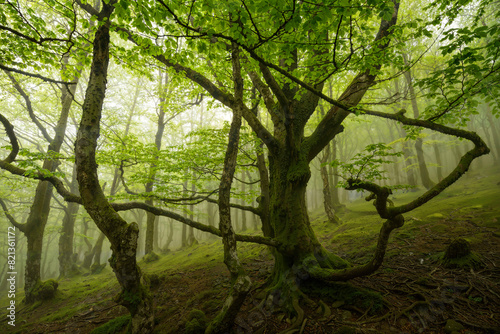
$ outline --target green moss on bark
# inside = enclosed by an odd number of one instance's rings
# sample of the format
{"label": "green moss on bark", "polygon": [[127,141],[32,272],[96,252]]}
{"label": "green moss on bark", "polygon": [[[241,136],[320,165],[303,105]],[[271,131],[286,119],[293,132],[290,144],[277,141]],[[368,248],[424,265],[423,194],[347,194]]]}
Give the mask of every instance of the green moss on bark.
{"label": "green moss on bark", "polygon": [[58,287],[58,283],[56,280],[50,279],[51,280],[43,281],[45,282],[40,281],[36,283],[36,284],[31,291],[31,295],[33,300],[35,301],[46,300],[52,299],[54,297]]}

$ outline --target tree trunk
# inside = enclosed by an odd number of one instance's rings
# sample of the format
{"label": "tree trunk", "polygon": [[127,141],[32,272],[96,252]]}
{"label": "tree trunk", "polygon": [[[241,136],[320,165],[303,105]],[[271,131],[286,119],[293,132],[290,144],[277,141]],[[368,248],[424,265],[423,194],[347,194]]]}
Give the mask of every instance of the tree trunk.
{"label": "tree trunk", "polygon": [[327,145],[325,149],[322,157],[320,160],[321,165],[320,168],[321,177],[323,182],[323,189],[322,187],[323,195],[323,202],[325,211],[330,222],[336,224],[340,224],[340,219],[336,216],[332,199],[328,173],[326,164],[328,162],[330,154],[330,145]]}
{"label": "tree trunk", "polygon": [[207,334],[218,333],[230,333],[237,315],[252,285],[250,278],[240,263],[237,254],[237,245],[234,231],[231,224],[230,203],[230,192],[236,165],[240,130],[242,118],[243,81],[241,77],[239,58],[239,51],[233,42],[232,62],[233,60],[233,76],[235,84],[236,96],[237,101],[236,106],[233,110],[233,118],[231,124],[229,135],[229,139],[224,161],[224,167],[219,187],[219,218],[220,216],[219,228],[222,234],[222,238],[224,246],[224,261],[231,275],[231,287],[230,294],[226,300],[221,311],[217,316],[210,324],[206,331]]}
{"label": "tree trunk", "polygon": [[[39,181],[36,190],[35,194],[28,218],[21,231],[26,235],[28,244],[25,273],[25,299],[27,303],[35,302],[36,298],[32,293],[34,288],[39,283],[41,278],[40,268],[43,243],[43,235],[50,211],[50,204],[53,186],[46,181]],[[36,119],[36,117],[33,113],[30,98],[11,74],[6,72],[16,89],[24,99],[31,117],[49,142],[47,150],[49,152],[59,153],[63,142],[66,130],[69,111],[73,100],[73,96],[76,89],[76,84],[68,86],[64,85],[61,89],[61,113],[55,128],[54,138],[50,138],[45,129]],[[58,163],[47,158],[43,163],[43,168],[51,172],[55,172]],[[68,61],[68,55],[63,58],[63,71]],[[78,78],[76,77],[72,79],[77,82]]]}
{"label": "tree trunk", "polygon": [[36,296],[32,294],[34,289],[41,279],[41,258],[42,254],[44,230],[50,210],[50,200],[52,196],[52,185],[46,181],[42,181],[38,183],[33,204],[30,209],[30,213],[26,224],[25,235],[27,239],[27,254],[25,270],[25,283],[24,287],[25,291],[25,299],[27,303],[32,303],[36,301]]}
{"label": "tree trunk", "polygon": [[270,156],[271,196],[271,224],[275,232],[275,237],[281,244],[276,255],[276,262],[272,277],[272,290],[274,290],[274,297],[285,301],[290,312],[293,304],[293,300],[299,297],[295,286],[300,278],[303,262],[310,258],[315,259],[322,267],[334,269],[347,267],[346,261],[326,252],[319,242],[310,224],[306,204],[306,188],[311,174],[308,164],[297,158],[292,149],[281,150],[278,156]]}
{"label": "tree trunk", "polygon": [[[248,229],[247,224],[246,210],[240,210],[241,214],[241,229],[242,231],[246,231]],[[246,190],[245,177],[245,171],[243,171],[241,176],[242,184],[242,191],[245,195]],[[245,200],[243,199],[241,199],[241,205],[245,205]]]}
{"label": "tree trunk", "polygon": [[173,240],[174,231],[173,224],[173,220],[170,219],[169,221],[168,228],[168,233],[166,242],[164,247],[162,248],[166,251],[168,251],[171,243]]}
{"label": "tree trunk", "polygon": [[[417,138],[415,143],[415,147],[417,155],[417,159],[421,178],[423,186],[427,189],[429,189],[435,185],[435,184],[430,178],[425,159],[422,147],[423,146],[423,142],[421,138]],[[419,118],[419,113],[418,106],[415,93],[410,70],[404,71],[404,76],[406,80],[409,89],[414,118],[417,119]],[[402,54],[405,66],[409,66],[407,55],[404,53]]]}
{"label": "tree trunk", "polygon": [[[414,168],[413,167],[414,164],[413,155],[411,148],[407,140],[403,140],[402,144],[403,148],[402,149],[403,153],[407,179],[408,184],[413,187],[417,187],[417,182]],[[400,128],[399,130],[400,132],[402,137],[406,137],[406,133],[404,130]]]}
{"label": "tree trunk", "polygon": [[[198,244],[198,240],[196,238],[194,234],[194,229],[191,225],[189,228],[189,233],[187,239],[187,246],[190,246]],[[192,221],[194,218],[194,205],[192,204],[188,207],[190,207],[190,212],[189,217]],[[191,193],[194,194],[196,189],[194,183],[195,175],[193,171],[193,181],[191,185]]]}
{"label": "tree trunk", "polygon": [[[165,127],[165,113],[164,106],[166,102],[165,100],[164,91],[166,89],[166,85],[168,81],[168,77],[169,76],[165,75],[165,86],[163,86],[163,78],[160,71],[160,107],[157,124],[157,131],[155,135],[155,146],[158,151],[161,149],[162,139]],[[156,216],[148,211],[147,213],[146,233],[145,244],[145,254],[152,253],[154,248],[155,228],[155,224]],[[156,164],[152,163],[150,167],[149,176],[149,181],[146,185],[146,193],[152,192],[154,183],[154,179],[156,174]],[[149,205],[153,205],[153,200],[149,199],[144,202]],[[154,158],[154,162],[158,160],[157,154]]]}
{"label": "tree trunk", "polygon": [[498,159],[500,160],[500,136],[498,132],[498,127],[495,122],[496,122],[493,118],[491,112],[491,107],[489,103],[487,105],[486,115],[489,122],[491,126],[491,130],[494,143],[495,150],[497,158]]}
{"label": "tree trunk", "polygon": [[433,146],[435,156],[437,165],[436,168],[436,170],[438,181],[441,181],[443,178],[442,170],[443,168],[440,150],[439,147],[440,146],[436,143],[434,143]]}
{"label": "tree trunk", "polygon": [[[70,277],[73,270],[74,264],[73,248],[74,228],[76,218],[79,208],[79,204],[71,202],[68,202],[62,224],[59,240],[59,277]],[[78,187],[76,176],[76,166],[74,166],[72,176],[72,181],[70,185],[70,191],[73,193],[77,193]]]}
{"label": "tree trunk", "polygon": [[114,9],[115,0],[108,3],[102,3],[102,9],[100,16],[108,20],[100,25],[95,34],[93,45],[93,57],[89,80],[82,110],[82,116],[75,144],[75,158],[77,166],[77,178],[83,205],[100,230],[106,235],[111,244],[112,254],[110,264],[122,289],[120,293],[115,300],[128,309],[132,317],[132,333],[152,333],[154,325],[154,315],[152,298],[141,282],[141,272],[136,262],[136,254],[139,229],[136,223],[127,224],[113,209],[105,197],[99,182],[95,155],[100,128],[100,122],[106,87],[108,63],[109,59],[109,18]]}

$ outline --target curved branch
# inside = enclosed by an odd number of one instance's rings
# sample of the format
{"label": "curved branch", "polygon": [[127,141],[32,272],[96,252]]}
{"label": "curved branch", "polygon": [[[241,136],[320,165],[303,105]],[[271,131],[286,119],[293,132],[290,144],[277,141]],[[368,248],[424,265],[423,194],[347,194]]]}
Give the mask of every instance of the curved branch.
{"label": "curved branch", "polygon": [[2,25],[0,25],[0,30],[3,30],[8,31],[13,34],[17,36],[32,42],[36,44],[41,45],[45,42],[49,41],[50,42],[55,42],[53,41],[60,42],[67,42],[71,41],[69,39],[51,38],[46,38],[42,37],[38,40],[35,38],[29,36],[9,27]]}
{"label": "curved branch", "polygon": [[368,275],[376,271],[382,265],[390,234],[395,229],[404,225],[404,219],[402,215],[398,215],[393,218],[386,220],[382,226],[380,232],[375,253],[372,259],[366,264],[339,270],[326,269],[320,268],[319,264],[315,261],[307,262],[305,264],[306,269],[313,278],[329,282],[338,281],[346,281],[354,278]]}
{"label": "curved branch", "polygon": [[20,168],[11,164],[15,159],[19,150],[19,144],[12,125],[7,118],[0,114],[0,121],[5,128],[10,141],[12,148],[11,152],[7,158],[3,160],[0,160],[0,168],[8,171],[13,174],[25,177],[51,182],[56,190],[66,201],[71,202],[82,203],[81,197],[72,193],[65,188],[63,181],[52,175],[45,174],[39,171],[33,172]]}
{"label": "curved branch", "polygon": [[[375,83],[376,76],[369,69],[358,74],[342,94],[337,101],[316,90],[312,87],[303,83],[296,82],[309,91],[316,94],[326,101],[333,105],[310,136],[305,139],[306,147],[308,147],[308,158],[310,162],[323,148],[327,144],[339,133],[343,131],[342,122],[351,112],[351,108],[357,105],[361,100],[368,89]],[[391,28],[396,25],[399,8],[399,2],[395,1],[394,6],[394,12],[390,20],[388,21],[382,19],[376,36],[373,44],[380,43],[377,48],[381,51],[385,50],[389,44],[388,38],[391,34]],[[373,66],[376,71],[382,67],[380,63]],[[384,39],[386,41],[381,43]]]}
{"label": "curved branch", "polygon": [[28,112],[31,119],[35,124],[41,132],[45,139],[46,139],[50,144],[53,140],[48,133],[46,129],[38,120],[34,112],[31,101],[30,97],[29,97],[16,79],[15,79],[13,75],[7,71],[4,70],[4,71],[11,81],[14,87],[23,98],[26,104],[26,108]]}
{"label": "curved branch", "polygon": [[10,222],[13,226],[17,228],[24,233],[25,233],[26,224],[23,224],[16,221],[14,217],[10,215],[7,207],[4,201],[0,198],[0,205],[2,208],[6,217]]}
{"label": "curved branch", "polygon": [[3,160],[6,163],[10,163],[14,161],[19,151],[19,145],[16,134],[15,134],[13,125],[12,125],[8,119],[1,114],[0,115],[0,121],[3,125],[5,129],[11,143],[12,148],[10,153],[7,158]]}
{"label": "curved branch", "polygon": [[[163,209],[141,202],[128,202],[126,203],[112,203],[111,205],[115,211],[125,211],[135,209],[141,209],[154,214],[154,215],[168,217],[199,230],[219,236],[221,236],[220,230],[214,227],[197,222],[174,212]],[[240,235],[236,234],[236,241],[257,243],[275,247],[279,247],[279,242],[273,239],[259,236]]]}
{"label": "curved branch", "polygon": [[27,76],[36,78],[40,79],[44,81],[59,84],[70,85],[77,84],[74,82],[69,82],[51,79],[44,76],[38,74],[34,74],[24,71],[6,66],[0,63],[0,69],[5,70],[3,71],[13,72]]}
{"label": "curved branch", "polygon": [[490,150],[480,136],[473,132],[460,129],[455,129],[444,125],[438,124],[425,120],[421,120],[408,118],[401,112],[394,114],[390,114],[368,110],[363,110],[366,114],[383,118],[395,120],[405,125],[416,126],[433,130],[445,134],[469,140],[476,146],[473,149],[465,153],[460,160],[456,168],[446,177],[422,195],[413,201],[402,206],[388,208],[388,215],[391,216],[408,212],[426,203],[444,190],[460,178],[469,168],[473,160],[478,157],[489,153]]}
{"label": "curved branch", "polygon": [[72,193],[66,189],[63,182],[58,178],[52,175],[47,175],[42,172],[38,171],[32,172],[18,167],[6,162],[2,160],[0,163],[0,168],[8,171],[12,174],[16,175],[44,181],[49,181],[54,187],[59,194],[63,197],[65,201],[79,203],[77,204],[82,204],[82,200],[81,197]]}

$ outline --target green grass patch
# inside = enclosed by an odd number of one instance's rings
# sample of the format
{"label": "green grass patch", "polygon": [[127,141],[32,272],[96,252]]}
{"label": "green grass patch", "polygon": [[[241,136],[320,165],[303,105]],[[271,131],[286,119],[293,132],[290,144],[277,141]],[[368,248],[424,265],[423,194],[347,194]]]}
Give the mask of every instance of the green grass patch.
{"label": "green grass patch", "polygon": [[130,315],[126,315],[114,319],[97,328],[90,332],[90,334],[123,334],[130,333],[130,329],[131,317]]}

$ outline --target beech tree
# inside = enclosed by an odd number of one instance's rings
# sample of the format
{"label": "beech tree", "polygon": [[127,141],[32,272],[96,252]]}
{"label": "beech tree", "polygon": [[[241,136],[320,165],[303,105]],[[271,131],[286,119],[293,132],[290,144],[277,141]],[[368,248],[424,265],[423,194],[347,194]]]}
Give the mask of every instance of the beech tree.
{"label": "beech tree", "polygon": [[[390,233],[404,224],[404,214],[424,204],[438,195],[466,172],[474,159],[490,151],[477,133],[460,128],[481,100],[497,104],[499,74],[498,14],[494,9],[494,1],[438,1],[421,10],[429,11],[428,19],[397,21],[403,5],[396,1],[259,1],[252,2],[238,1],[217,2],[206,0],[187,3],[176,1],[144,1],[112,0],[95,7],[77,0],[78,10],[69,5],[64,8],[77,17],[92,16],[98,22],[92,30],[92,61],[75,148],[76,166],[80,195],[70,193],[54,174],[39,172],[29,174],[15,163],[18,150],[16,134],[7,117],[0,117],[11,143],[12,151],[0,164],[2,168],[14,174],[51,182],[64,199],[82,204],[99,228],[109,239],[113,253],[110,263],[122,288],[117,300],[131,312],[134,333],[147,333],[153,330],[153,303],[136,262],[138,225],[123,220],[116,212],[131,209],[142,209],[152,214],[169,217],[187,225],[223,237],[225,262],[231,274],[233,286],[226,305],[207,331],[223,332],[228,330],[251,284],[237,257],[236,241],[261,243],[272,247],[276,263],[268,283],[269,301],[279,299],[282,307],[300,315],[301,281],[308,280],[327,283],[347,280],[372,273],[382,264]],[[219,229],[142,201],[112,203],[106,198],[99,183],[96,154],[111,48],[114,57],[128,64],[142,64],[147,61],[175,72],[198,85],[219,104],[233,113],[217,201],[220,215]],[[409,136],[415,135],[413,129],[426,129],[472,142],[474,147],[463,155],[455,168],[445,177],[409,203],[391,206],[390,195],[398,185],[381,186],[380,164],[394,154],[382,143],[370,145],[350,161],[336,161],[333,165],[344,173],[345,181],[341,184],[348,190],[362,190],[370,192],[378,214],[383,220],[373,258],[365,264],[354,266],[321,245],[310,225],[306,203],[306,188],[311,176],[310,163],[343,130],[346,119],[360,114],[389,120],[403,125]],[[262,196],[259,208],[255,210],[263,219],[263,236],[236,235],[231,227],[230,192],[235,167],[241,118],[245,120],[265,148],[258,161]],[[424,91],[431,102],[427,109],[409,118],[404,109],[389,113],[384,106],[393,101],[380,103],[375,93],[381,83],[407,74],[414,63],[405,63],[403,57],[404,42],[422,42],[439,40],[444,66],[437,68],[414,84]],[[20,31],[14,26],[1,28],[11,38],[41,44],[42,39]],[[477,9],[467,27],[455,28],[454,23],[468,6]],[[330,106],[311,130],[308,126],[321,100]],[[323,93],[327,81],[336,85],[341,93],[335,98]],[[268,113],[272,124],[266,125],[258,116],[257,109]],[[2,66],[15,71],[17,63],[11,55]],[[391,61],[399,71],[394,75],[383,67]],[[23,69],[19,73],[40,77]],[[71,37],[62,42],[75,43]],[[425,53],[416,58],[417,62],[424,58]],[[28,61],[31,55],[24,55],[23,61]]]}

